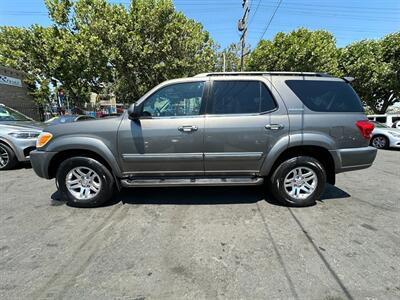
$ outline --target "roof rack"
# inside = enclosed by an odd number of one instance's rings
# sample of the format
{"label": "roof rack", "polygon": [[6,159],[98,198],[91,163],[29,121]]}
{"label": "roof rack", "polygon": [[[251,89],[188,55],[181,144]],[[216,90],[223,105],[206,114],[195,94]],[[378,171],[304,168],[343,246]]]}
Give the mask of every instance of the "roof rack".
{"label": "roof rack", "polygon": [[332,77],[331,75],[327,73],[311,72],[298,72],[278,71],[257,71],[253,72],[219,72],[203,73],[195,75],[194,77],[198,77],[219,76],[234,76],[247,75],[252,76],[250,75],[257,76],[269,75],[282,76],[304,76],[325,77]]}

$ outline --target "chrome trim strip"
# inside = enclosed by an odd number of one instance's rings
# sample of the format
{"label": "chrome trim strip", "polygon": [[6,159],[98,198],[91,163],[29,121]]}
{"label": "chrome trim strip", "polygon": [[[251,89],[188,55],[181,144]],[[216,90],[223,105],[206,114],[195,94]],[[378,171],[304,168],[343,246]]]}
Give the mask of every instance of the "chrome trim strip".
{"label": "chrome trim strip", "polygon": [[264,179],[260,177],[250,178],[239,178],[241,177],[233,178],[210,178],[205,177],[201,178],[195,178],[191,179],[179,178],[167,178],[129,179],[122,179],[121,183],[123,187],[133,187],[137,186],[146,187],[150,187],[157,186],[161,187],[180,186],[191,186],[195,185],[202,186],[225,186],[232,185],[230,186],[249,185],[259,185],[263,183]]}
{"label": "chrome trim strip", "polygon": [[205,159],[208,160],[258,160],[262,158],[263,152],[210,152],[208,153],[204,153]]}
{"label": "chrome trim strip", "polygon": [[260,171],[258,170],[206,170],[205,173],[207,175],[211,175],[211,174],[220,176],[227,175],[235,175],[239,176],[244,174],[249,175],[257,176],[258,175]]}
{"label": "chrome trim strip", "polygon": [[203,160],[203,153],[167,153],[135,154],[125,154],[127,153],[123,154],[122,155],[123,160],[128,161],[154,161],[175,160]]}

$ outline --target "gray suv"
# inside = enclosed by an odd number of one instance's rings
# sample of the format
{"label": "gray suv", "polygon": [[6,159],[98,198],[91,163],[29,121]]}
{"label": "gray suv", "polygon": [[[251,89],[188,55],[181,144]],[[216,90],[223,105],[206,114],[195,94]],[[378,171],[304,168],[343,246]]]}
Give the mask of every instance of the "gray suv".
{"label": "gray suv", "polygon": [[189,78],[167,81],[152,89],[136,102],[122,117],[50,127],[38,137],[37,150],[31,153],[31,159],[34,170],[41,177],[49,179],[55,178],[61,195],[70,205],[84,207],[100,205],[111,198],[115,187],[142,187],[256,185],[265,184],[267,190],[284,205],[305,206],[315,203],[323,191],[326,183],[335,184],[335,174],[342,172],[367,168],[373,163],[377,149],[368,146],[374,125],[366,118],[360,100],[347,79],[335,78],[325,73],[267,72],[243,72],[239,73],[212,73],[202,74]]}

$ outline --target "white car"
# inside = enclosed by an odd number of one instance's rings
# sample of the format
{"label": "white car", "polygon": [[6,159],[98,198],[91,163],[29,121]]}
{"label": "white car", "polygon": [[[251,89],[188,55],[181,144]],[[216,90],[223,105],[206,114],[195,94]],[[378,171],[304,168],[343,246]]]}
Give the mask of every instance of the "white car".
{"label": "white car", "polygon": [[396,148],[400,148],[400,129],[395,128],[391,128],[385,125],[378,122],[373,121],[375,127],[372,133],[371,144],[374,147],[379,149],[383,149],[391,147]]}
{"label": "white car", "polygon": [[381,123],[393,128],[398,128],[400,127],[395,127],[400,125],[400,114],[392,113],[388,113],[390,114],[373,115],[369,115],[367,116],[369,120]]}

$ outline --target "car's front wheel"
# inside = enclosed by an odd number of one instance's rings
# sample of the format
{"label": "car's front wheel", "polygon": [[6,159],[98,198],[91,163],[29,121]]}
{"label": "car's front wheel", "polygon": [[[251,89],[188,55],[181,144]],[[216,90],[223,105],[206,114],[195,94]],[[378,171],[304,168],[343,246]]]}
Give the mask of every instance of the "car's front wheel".
{"label": "car's front wheel", "polygon": [[313,205],[325,189],[326,179],[326,172],[322,164],[315,158],[307,156],[297,156],[283,161],[275,170],[270,178],[270,187],[273,195],[281,204],[289,206],[297,206],[299,207]]}
{"label": "car's front wheel", "polygon": [[69,205],[77,207],[92,207],[99,206],[111,199],[114,188],[114,180],[110,171],[101,163],[94,159],[86,157],[72,157],[62,162],[57,171],[56,178],[59,190],[63,199],[66,200]]}
{"label": "car's front wheel", "polygon": [[11,148],[7,145],[2,143],[0,143],[0,170],[8,170],[14,168],[18,163],[18,161],[15,154]]}

